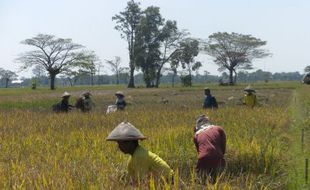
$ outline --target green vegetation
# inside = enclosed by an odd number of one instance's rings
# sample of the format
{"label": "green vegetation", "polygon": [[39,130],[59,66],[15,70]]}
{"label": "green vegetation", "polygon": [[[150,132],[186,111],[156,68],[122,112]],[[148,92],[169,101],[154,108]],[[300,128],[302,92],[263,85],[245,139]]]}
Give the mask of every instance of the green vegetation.
{"label": "green vegetation", "polygon": [[[291,157],[289,165],[290,167],[288,182],[289,189],[309,189],[310,186],[305,186],[305,159],[310,157],[310,151],[309,147],[310,139],[310,92],[309,94],[310,89],[308,85],[303,85],[302,87],[296,90],[292,99],[291,107],[292,122],[290,130],[292,136],[295,140],[292,143],[291,150],[290,148],[291,153]],[[304,131],[304,141],[302,145],[302,131]]]}
{"label": "green vegetation", "polygon": [[[123,180],[128,156],[121,153],[115,143],[104,141],[108,134],[117,124],[124,120],[128,120],[138,128],[149,138],[141,143],[168,162],[175,172],[175,182],[172,187],[166,185],[165,189],[202,189],[201,185],[195,183],[195,173],[196,151],[192,141],[195,118],[202,113],[207,114],[215,124],[223,126],[227,134],[228,140],[226,157],[227,163],[226,170],[215,185],[206,184],[206,189],[291,189],[293,183],[287,179],[295,173],[290,169],[295,167],[294,163],[300,163],[289,161],[296,158],[295,142],[300,141],[290,126],[291,119],[295,114],[290,111],[295,100],[293,96],[296,88],[297,101],[301,106],[303,126],[309,126],[309,85],[299,88],[299,84],[289,83],[254,85],[262,106],[252,109],[248,109],[238,104],[245,85],[230,87],[221,87],[210,85],[212,92],[220,103],[220,109],[214,111],[201,109],[203,94],[202,85],[190,88],[128,89],[115,86],[103,87],[99,86],[89,87],[60,88],[52,92],[47,89],[39,89],[34,91],[30,89],[9,89],[0,91],[0,189],[129,189],[133,188],[148,189],[164,189],[164,187],[151,180],[140,184],[139,187],[132,187]],[[85,89],[91,90],[96,107],[94,112],[87,114],[81,113],[75,110],[67,114],[56,114],[51,112],[51,105],[59,100],[64,89],[72,93],[71,102]],[[114,103],[114,93],[116,89],[124,89],[129,106],[126,111],[105,115],[106,106]],[[306,128],[305,149],[300,155],[309,155],[309,128]],[[304,185],[303,176],[295,176],[300,178],[299,185]],[[163,103],[163,98],[169,102]]]}

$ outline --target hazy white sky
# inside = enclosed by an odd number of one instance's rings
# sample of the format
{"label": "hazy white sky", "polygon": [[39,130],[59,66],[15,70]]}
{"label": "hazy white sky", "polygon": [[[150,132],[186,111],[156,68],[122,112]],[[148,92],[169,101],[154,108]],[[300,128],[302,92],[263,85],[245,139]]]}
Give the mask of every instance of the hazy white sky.
{"label": "hazy white sky", "polygon": [[[245,34],[249,34],[267,41],[266,49],[269,49],[273,56],[254,63],[255,69],[261,69],[273,72],[286,72],[297,71],[302,72],[305,67],[310,64],[310,27],[309,23],[310,13],[310,0],[191,0],[140,0],[142,8],[152,5],[159,6],[164,18],[177,21],[180,29],[187,29],[193,37],[207,39],[209,35],[215,32],[235,32]],[[16,71],[20,67],[14,61],[18,54],[27,50],[26,46],[19,44],[22,40],[33,37],[39,33],[51,34],[63,38],[71,38],[74,42],[79,43],[96,52],[102,60],[111,59],[115,56],[120,56],[124,65],[128,64],[128,55],[126,43],[120,36],[119,32],[114,29],[115,23],[110,18],[126,8],[127,1],[121,0],[0,0],[0,67]],[[204,67],[201,71],[207,70],[213,74],[220,74],[212,60],[204,55],[200,55],[198,60],[203,61]],[[29,73],[18,73],[29,77]],[[104,70],[109,70],[107,65]]]}

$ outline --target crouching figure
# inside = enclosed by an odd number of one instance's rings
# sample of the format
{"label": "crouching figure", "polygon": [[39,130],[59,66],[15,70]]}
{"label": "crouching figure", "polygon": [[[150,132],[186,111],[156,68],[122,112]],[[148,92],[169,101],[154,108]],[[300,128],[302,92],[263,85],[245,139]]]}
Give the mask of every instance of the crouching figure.
{"label": "crouching figure", "polygon": [[168,182],[171,182],[173,175],[173,171],[167,163],[157,155],[151,152],[140,145],[139,144],[139,140],[143,140],[147,138],[136,128],[128,122],[122,122],[110,133],[106,140],[109,141],[116,141],[121,152],[125,154],[129,154],[131,156],[130,160],[128,164],[128,177],[131,182],[136,185],[139,180],[149,179],[151,176],[155,179],[164,179]]}
{"label": "crouching figure", "polygon": [[198,160],[196,165],[196,169],[197,175],[201,183],[205,183],[208,178],[209,182],[214,184],[219,173],[222,172],[225,166],[225,161],[224,156],[226,148],[226,136],[224,131],[222,127],[213,125],[209,123],[209,118],[204,115],[200,115],[196,121],[196,125],[194,129],[195,134],[194,137],[194,143],[196,147],[198,154]]}

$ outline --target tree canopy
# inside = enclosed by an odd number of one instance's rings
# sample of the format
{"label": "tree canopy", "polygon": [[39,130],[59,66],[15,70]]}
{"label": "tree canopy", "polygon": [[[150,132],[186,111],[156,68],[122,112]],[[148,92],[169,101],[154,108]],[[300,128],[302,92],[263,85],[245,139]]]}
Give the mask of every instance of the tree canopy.
{"label": "tree canopy", "polygon": [[119,84],[119,77],[121,73],[126,71],[127,70],[129,69],[126,67],[121,67],[121,58],[119,56],[115,56],[114,60],[106,60],[106,63],[110,65],[110,67],[111,71],[115,74],[116,80],[116,84]]}
{"label": "tree canopy", "polygon": [[119,31],[121,33],[121,37],[127,41],[128,45],[129,57],[130,79],[128,85],[129,88],[134,88],[135,86],[134,82],[135,60],[136,54],[134,46],[135,46],[136,36],[136,32],[140,22],[142,11],[141,13],[140,3],[138,3],[133,0],[132,0],[127,3],[127,6],[124,11],[119,13],[112,17],[112,20],[116,22],[116,24],[115,29]]}
{"label": "tree canopy", "polygon": [[310,65],[306,66],[308,67],[305,67],[304,71],[306,72],[310,72]]}
{"label": "tree canopy", "polygon": [[17,78],[17,74],[15,72],[8,70],[7,70],[0,68],[0,79],[3,80],[4,80],[5,86],[7,89],[9,84],[10,81],[15,79]]}
{"label": "tree canopy", "polygon": [[18,62],[22,63],[22,69],[27,69],[37,65],[41,65],[49,74],[51,80],[50,87],[52,90],[55,89],[55,79],[56,75],[65,71],[69,71],[73,70],[77,68],[90,68],[93,63],[91,60],[93,60],[95,53],[84,50],[82,45],[73,43],[71,39],[56,38],[56,37],[52,35],[43,34],[39,34],[32,38],[24,40],[20,43],[31,46],[36,50],[28,51],[20,55],[17,59]]}
{"label": "tree canopy", "polygon": [[236,69],[247,70],[252,69],[253,59],[260,59],[272,55],[266,50],[260,48],[268,43],[267,42],[249,35],[240,34],[236,33],[218,32],[210,35],[208,40],[204,48],[207,54],[214,58],[214,62],[219,66],[219,71],[223,71],[227,69],[229,72],[229,76],[230,84],[233,85],[237,79],[233,80],[233,74],[236,78]]}
{"label": "tree canopy", "polygon": [[197,61],[195,61],[195,57],[199,54],[199,41],[195,39],[189,38],[187,38],[180,42],[180,48],[173,56],[171,62],[171,68],[175,68],[176,69],[179,65],[183,66],[181,67],[187,71],[187,72],[186,76],[182,76],[185,81],[182,82],[187,86],[191,86],[192,82],[192,71],[196,71],[197,70],[202,66],[201,62]]}

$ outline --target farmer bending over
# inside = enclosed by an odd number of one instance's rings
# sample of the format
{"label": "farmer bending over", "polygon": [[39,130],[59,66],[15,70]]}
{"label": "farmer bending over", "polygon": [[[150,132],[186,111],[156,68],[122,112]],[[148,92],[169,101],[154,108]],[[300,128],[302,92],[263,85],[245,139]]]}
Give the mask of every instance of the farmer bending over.
{"label": "farmer bending over", "polygon": [[83,112],[88,112],[92,110],[95,105],[90,97],[91,95],[91,94],[88,90],[86,93],[85,91],[79,99],[77,99],[76,105],[75,103],[76,108],[80,109]]}
{"label": "farmer bending over", "polygon": [[206,88],[204,89],[205,97],[203,105],[203,108],[207,109],[209,108],[211,109],[218,108],[218,105],[215,97],[211,95],[211,92],[209,88]]}
{"label": "farmer bending over", "polygon": [[173,175],[173,171],[166,162],[157,155],[140,146],[138,140],[143,140],[147,138],[136,128],[128,122],[122,122],[111,132],[107,138],[107,141],[117,141],[119,149],[125,154],[130,154],[131,158],[128,165],[128,174],[130,179],[134,182],[136,182],[152,176],[155,179],[161,179],[162,176],[168,181],[172,180]]}
{"label": "farmer bending over", "polygon": [[62,96],[62,100],[58,103],[54,105],[53,106],[53,111],[58,112],[68,112],[71,108],[75,107],[69,104],[69,99],[71,95],[67,92],[64,92]]}
{"label": "farmer bending over", "polygon": [[115,94],[115,95],[117,98],[115,104],[117,106],[117,110],[124,110],[127,104],[126,103],[125,98],[124,100],[125,96],[124,93],[121,91],[117,91]]}
{"label": "farmer bending over", "polygon": [[257,99],[255,94],[255,90],[249,86],[247,86],[244,90],[245,92],[244,97],[243,104],[252,108],[257,104]]}
{"label": "farmer bending over", "polygon": [[203,184],[205,183],[207,178],[211,183],[215,183],[217,175],[223,170],[225,166],[225,162],[224,157],[226,146],[226,136],[224,131],[222,127],[216,126],[209,123],[209,118],[204,115],[200,115],[196,121],[196,125],[194,129],[195,134],[194,137],[194,143],[196,147],[198,154],[198,160],[196,166],[197,175]]}

